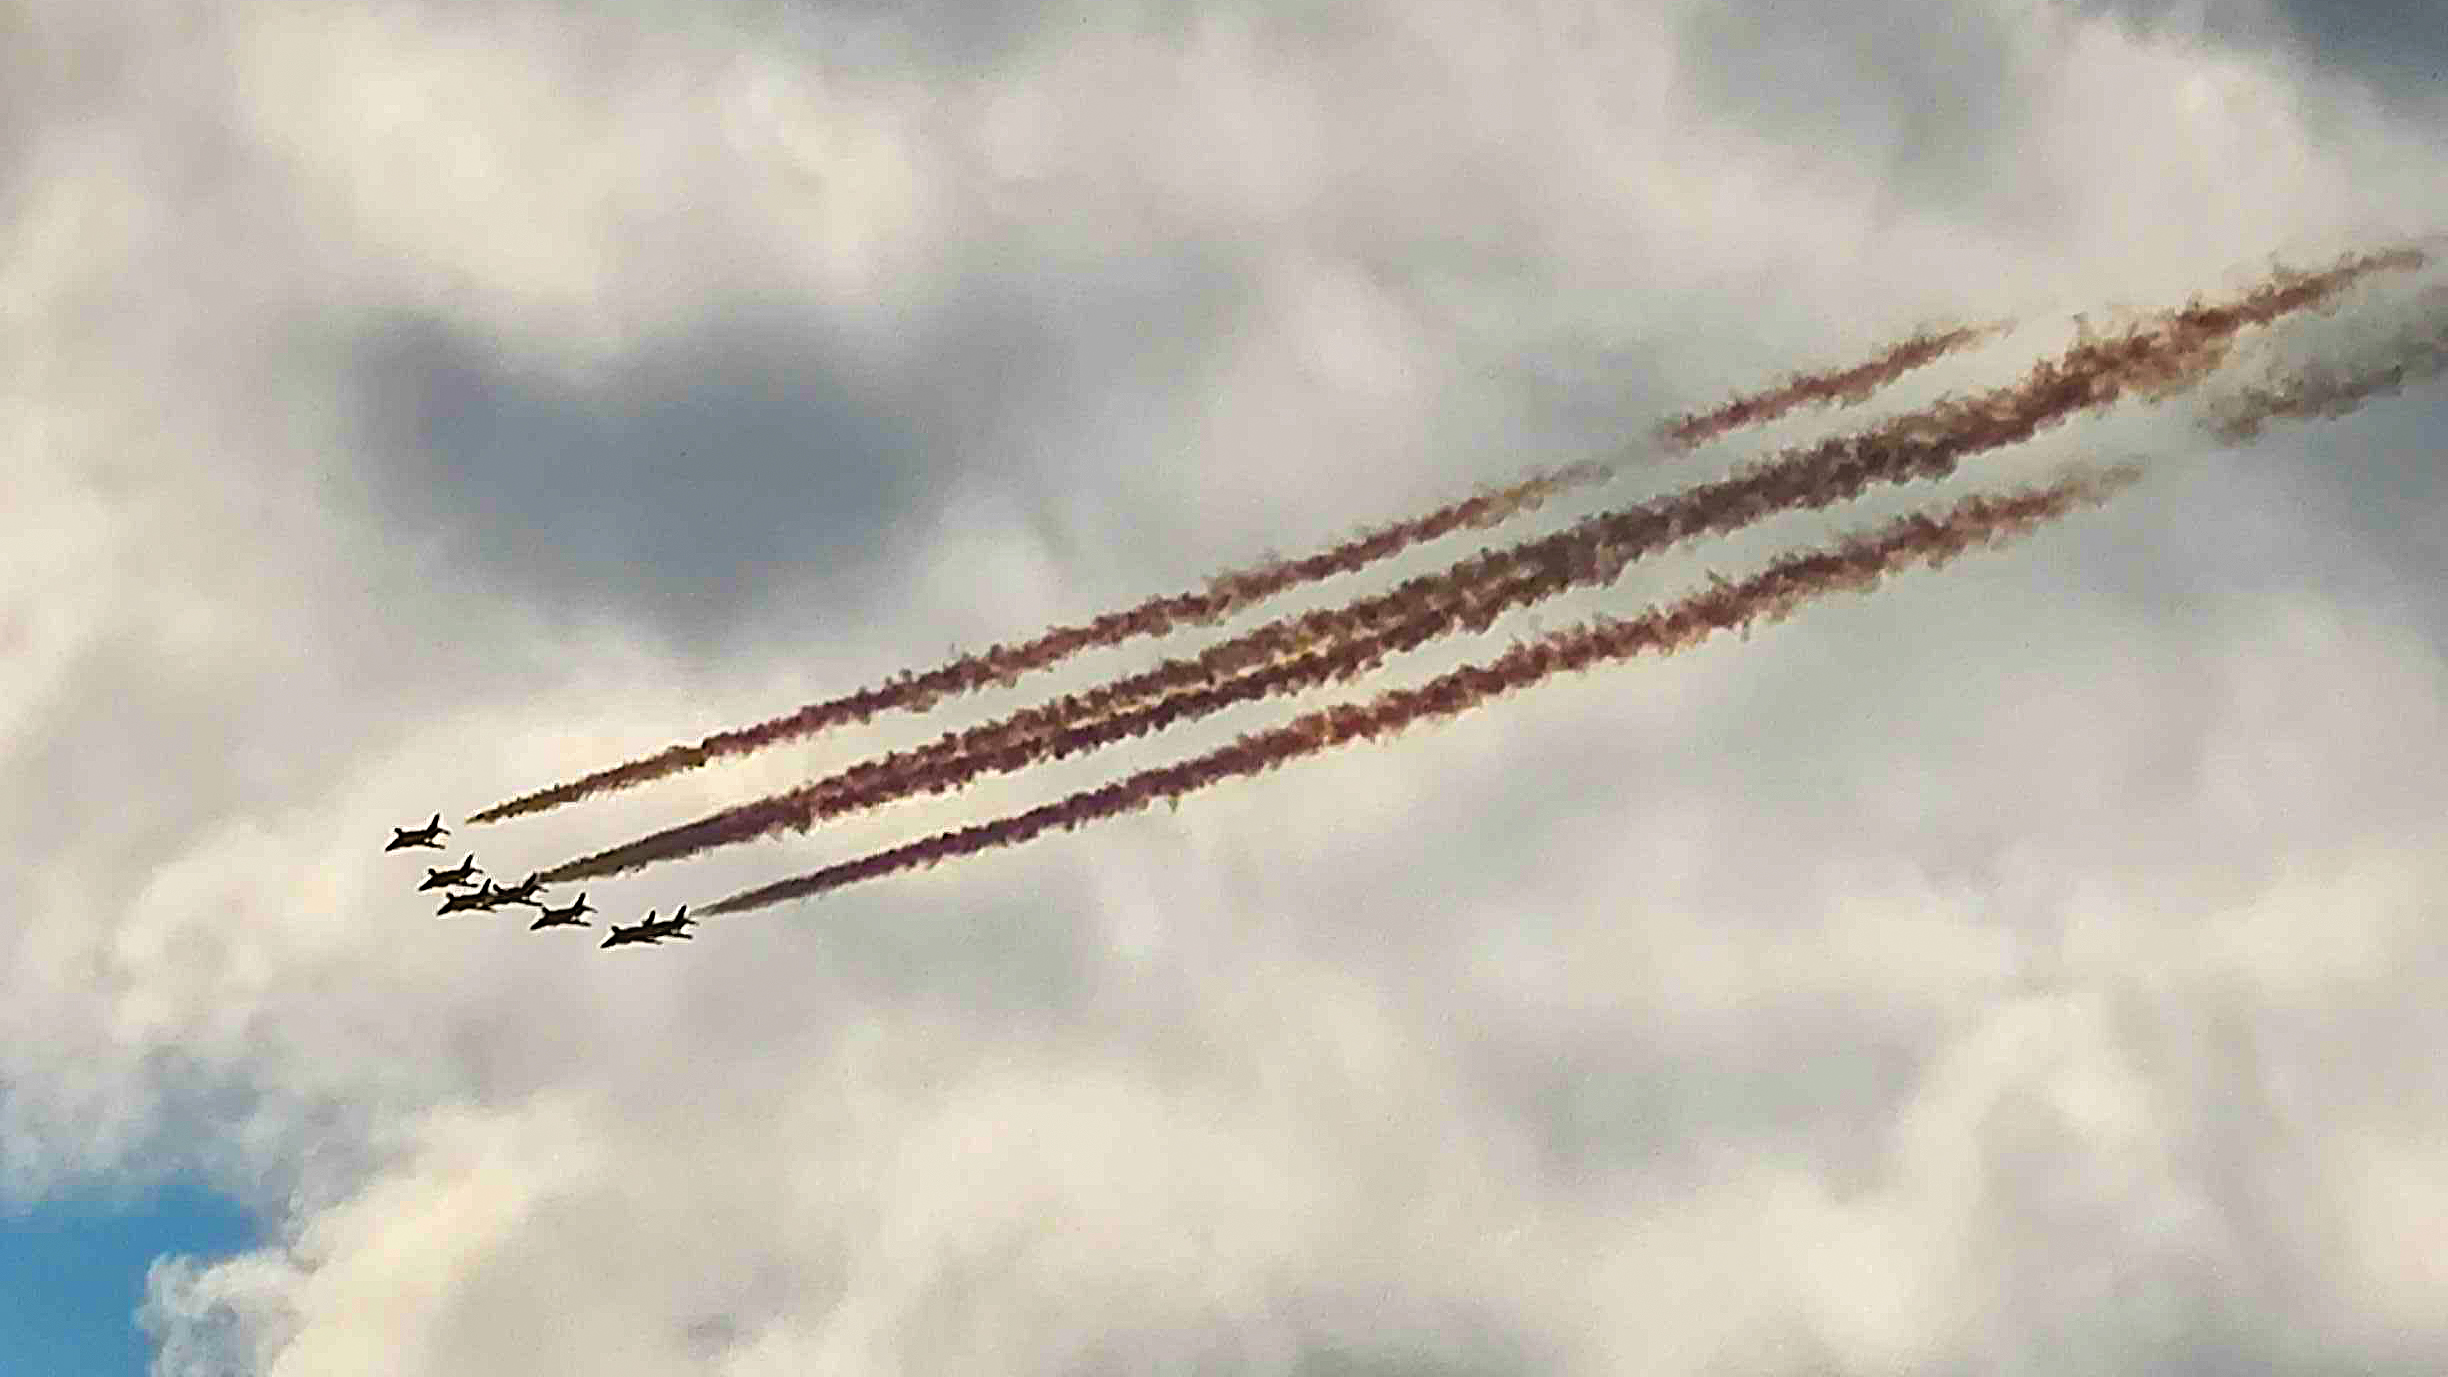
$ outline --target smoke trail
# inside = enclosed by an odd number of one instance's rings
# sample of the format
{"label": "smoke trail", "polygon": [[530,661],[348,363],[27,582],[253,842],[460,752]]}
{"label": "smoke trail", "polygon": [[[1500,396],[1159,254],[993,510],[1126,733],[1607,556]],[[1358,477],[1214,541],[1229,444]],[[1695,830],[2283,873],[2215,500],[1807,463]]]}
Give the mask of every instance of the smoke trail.
{"label": "smoke trail", "polygon": [[2274,365],[2269,380],[2211,400],[2204,424],[2218,438],[2232,444],[2254,439],[2270,421],[2285,418],[2339,418],[2372,397],[2398,393],[2408,381],[2432,381],[2448,371],[2448,289],[2435,288],[2421,297],[2422,323],[2405,329],[2375,347],[2358,350],[2340,362],[2315,361],[2298,366],[2291,375],[2278,376]]}
{"label": "smoke trail", "polygon": [[[1028,641],[962,657],[924,673],[910,674],[743,729],[717,734],[492,806],[469,816],[470,822],[489,822],[534,813],[843,725],[862,723],[888,710],[925,710],[941,698],[1003,683],[1092,647],[1117,645],[1134,637],[1166,634],[1179,625],[1208,624],[1293,587],[1357,569],[1463,528],[1485,529],[1536,509],[1559,492],[1606,481],[1614,475],[1604,464],[1589,462],[1547,471],[1409,520],[1388,524],[1302,560],[1274,562],[1215,576],[1204,591],[1160,597],[1079,625],[1056,627]],[[1808,403],[1858,402],[1902,374],[2004,327],[1996,325],[1916,336],[1860,366],[1797,378],[1752,397],[1737,397],[1705,417],[1669,423],[1707,437],[1766,420]]]}
{"label": "smoke trail", "polygon": [[1709,588],[1629,620],[1603,618],[1517,646],[1493,661],[1458,668],[1417,687],[1385,692],[1368,701],[1315,711],[1179,764],[1150,769],[1024,812],[929,837],[730,896],[702,909],[705,914],[730,914],[827,892],[856,882],[1024,842],[1055,828],[1071,829],[1358,741],[1387,737],[1421,721],[1449,718],[1555,675],[1648,654],[1671,655],[1723,630],[1782,621],[1813,599],[1841,591],[1868,592],[1887,576],[1916,565],[1938,568],[1966,550],[2002,544],[2074,509],[2098,504],[2140,477],[2139,469],[2127,466],[2099,472],[2076,472],[2050,485],[2018,493],[1971,495],[1943,514],[1914,513],[1821,549],[1783,557],[1758,574],[1737,582],[1714,580]]}
{"label": "smoke trail", "polygon": [[1792,448],[1733,477],[1587,519],[1555,535],[1479,555],[1367,599],[1266,624],[1187,659],[1170,659],[1138,674],[857,765],[831,778],[700,818],[554,868],[545,877],[555,883],[613,874],[841,816],[904,796],[955,788],[987,773],[1008,773],[1261,697],[1353,678],[1386,658],[1465,625],[1481,631],[1499,615],[1573,587],[1609,584],[1634,560],[1694,536],[1725,533],[1782,511],[1822,508],[1859,495],[1871,483],[1944,477],[1966,456],[2027,439],[2041,427],[2114,401],[2129,387],[2163,397],[2191,384],[2217,364],[2236,330],[2330,298],[2359,276],[2395,262],[2382,255],[2345,261],[2323,275],[2281,274],[2227,307],[2182,307],[2113,338],[2085,337],[2059,358],[2038,363],[2020,383],[1898,417],[1862,434]]}
{"label": "smoke trail", "polygon": [[1540,473],[1504,488],[1489,490],[1418,517],[1386,524],[1316,554],[1227,572],[1210,578],[1205,589],[1154,598],[1081,624],[1055,627],[1027,641],[968,654],[922,673],[911,673],[739,730],[722,732],[471,813],[469,822],[491,822],[547,810],[606,791],[632,787],[726,757],[744,754],[894,710],[925,711],[943,698],[1013,681],[1020,674],[1043,669],[1085,649],[1168,633],[1180,625],[1208,624],[1288,589],[1355,570],[1459,529],[1491,527],[1536,508],[1561,491],[1607,480],[1613,471],[1600,463],[1587,462]]}
{"label": "smoke trail", "polygon": [[1796,376],[1783,385],[1748,396],[1736,396],[1713,410],[1673,418],[1659,427],[1657,433],[1672,449],[1687,450],[1738,428],[1761,424],[1806,406],[1851,405],[1867,400],[1877,389],[1944,356],[2011,328],[2012,321],[1999,321],[1985,326],[1957,328],[1941,332],[1923,331],[1895,345],[1874,360],[1846,368]]}
{"label": "smoke trail", "polygon": [[[916,794],[945,792],[990,773],[1008,773],[1168,728],[1239,704],[1355,678],[1396,655],[1464,627],[1482,632],[1505,610],[1532,603],[1578,584],[1604,584],[1620,576],[1630,557],[1593,544],[1587,555],[1489,590],[1468,588],[1383,629],[1328,641],[1320,648],[1286,658],[1252,661],[1260,666],[1226,678],[1204,673],[1196,661],[1168,661],[1156,670],[1084,695],[1070,695],[1010,717],[860,763],[828,779],[716,813],[553,868],[543,878],[555,883],[615,874],[789,829],[804,831],[818,823]],[[1111,691],[1128,685],[1144,690],[1124,696]]]}

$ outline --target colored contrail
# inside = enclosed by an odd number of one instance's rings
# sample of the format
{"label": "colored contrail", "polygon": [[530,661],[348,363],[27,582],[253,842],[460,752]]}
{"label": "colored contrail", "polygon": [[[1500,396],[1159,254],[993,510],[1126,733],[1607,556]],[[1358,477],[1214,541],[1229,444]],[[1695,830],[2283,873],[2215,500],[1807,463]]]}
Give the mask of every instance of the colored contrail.
{"label": "colored contrail", "polygon": [[2086,337],[2015,384],[1892,419],[1866,432],[1789,449],[1723,480],[1592,517],[1554,535],[1480,555],[1375,596],[1267,624],[1203,652],[907,750],[872,759],[825,780],[718,812],[555,867],[545,877],[557,882],[614,874],[826,820],[909,795],[958,787],[984,774],[1014,771],[1255,699],[1351,678],[1386,658],[1464,626],[1482,630],[1499,615],[1575,587],[1611,583],[1630,562],[1687,538],[1729,532],[1776,513],[1821,508],[1858,496],[1871,483],[1943,478],[1965,457],[2026,439],[2040,428],[2112,402],[2132,388],[2163,397],[2192,384],[2218,363],[2237,330],[2329,299],[2382,258],[2350,259],[2321,275],[2283,273],[2230,305],[2172,310],[2112,338]]}
{"label": "colored contrail", "polygon": [[1733,398],[1711,410],[1674,418],[1658,427],[1658,436],[1674,449],[1690,449],[1739,428],[1761,424],[1806,406],[1858,404],[1906,373],[2013,327],[2010,320],[1984,325],[1918,333],[1870,361],[1847,368],[1798,375],[1776,388]]}
{"label": "colored contrail", "polygon": [[1561,491],[1605,481],[1613,470],[1594,461],[1539,473],[1501,489],[1486,491],[1418,517],[1386,524],[1303,559],[1268,563],[1215,575],[1202,590],[1160,596],[1083,623],[1056,627],[1025,641],[960,656],[931,670],[899,676],[743,729],[722,732],[486,808],[469,816],[470,823],[498,821],[558,807],[599,793],[633,787],[721,759],[748,753],[897,710],[924,711],[945,697],[1008,683],[1019,675],[1049,667],[1083,650],[1168,633],[1179,626],[1208,624],[1296,586],[1351,572],[1457,530],[1490,527],[1538,507]]}
{"label": "colored contrail", "polygon": [[[924,710],[947,696],[1008,683],[1021,674],[1043,669],[1087,648],[1116,645],[1136,637],[1166,634],[1179,626],[1208,624],[1297,586],[1353,571],[1458,530],[1489,528],[1538,508],[1559,492],[1607,481],[1614,471],[1603,463],[1587,462],[1540,473],[1408,520],[1389,523],[1301,560],[1272,562],[1214,576],[1203,590],[1158,597],[1081,624],[1055,627],[1027,641],[960,657],[926,672],[909,674],[739,730],[722,732],[497,804],[469,816],[469,822],[491,822],[539,812],[848,724],[862,723],[889,710]],[[1859,402],[1890,380],[2001,327],[1990,326],[1911,338],[1861,365],[1797,378],[1750,397],[1738,397],[1707,416],[1669,423],[1669,429],[1705,426],[1711,436],[1812,403]]]}
{"label": "colored contrail", "polygon": [[1139,810],[1231,779],[1254,775],[1354,742],[1387,737],[1421,721],[1450,718],[1555,675],[1646,655],[1674,654],[1720,631],[1782,621],[1813,599],[1841,591],[1868,592],[1889,575],[1917,565],[1936,568],[1971,549],[2000,545],[2077,508],[2096,505],[2139,478],[2139,468],[2125,466],[2103,471],[2076,472],[2052,484],[2012,494],[1974,494],[1942,514],[1913,513],[1820,549],[1782,557],[1760,573],[1736,582],[1713,580],[1711,587],[1629,620],[1602,618],[1515,647],[1494,660],[1449,671],[1417,687],[1387,691],[1367,701],[1307,713],[1282,726],[1252,733],[1191,760],[1147,770],[1021,813],[947,832],[731,895],[700,910],[709,915],[732,914],[828,892],[853,883],[976,853],[1021,844],[1055,828],[1067,829]]}
{"label": "colored contrail", "polygon": [[2373,397],[2396,394],[2409,382],[2433,380],[2448,372],[2448,289],[2436,288],[2420,297],[2419,324],[2403,329],[2377,345],[2350,351],[2345,358],[2293,365],[2290,373],[2272,376],[2259,385],[2245,387],[2210,400],[2204,424],[2221,440],[2235,444],[2255,438],[2271,420],[2342,416]]}

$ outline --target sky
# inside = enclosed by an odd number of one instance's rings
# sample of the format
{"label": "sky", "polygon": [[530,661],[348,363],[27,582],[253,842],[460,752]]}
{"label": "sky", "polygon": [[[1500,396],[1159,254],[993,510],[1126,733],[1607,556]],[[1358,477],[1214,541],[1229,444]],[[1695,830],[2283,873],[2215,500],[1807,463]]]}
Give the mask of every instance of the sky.
{"label": "sky", "polygon": [[[56,1287],[19,1351],[144,1340],[99,1373],[1143,1373],[1502,1377],[1512,1374],[2431,1373],[2448,1366],[2448,1096],[2439,929],[2448,870],[2448,526],[2438,385],[2228,446],[2203,426],[2219,392],[2437,320],[2439,266],[2250,338],[2201,392],[2061,427],[1949,479],[1691,548],[1383,671],[1397,684],[1938,498],[2131,459],[2148,480],[2025,541],[1676,656],[1560,680],[1470,715],[1025,847],[717,921],[690,943],[620,952],[501,916],[435,921],[417,879],[468,854],[507,879],[1146,663],[1180,645],[1096,651],[1036,679],[526,819],[472,827],[465,815],[531,788],[1351,533],[1549,465],[1612,454],[1624,471],[1500,535],[1721,475],[1754,454],[2012,378],[2089,328],[2448,227],[2448,16],[2414,0],[2027,0],[1051,3],[28,0],[0,14],[0,445],[0,874],[0,1270]],[[600,922],[714,897],[1181,757],[1289,714],[1282,702],[821,828],[586,885]],[[1947,321],[2017,323],[1847,411],[1804,414],[1671,459],[1647,445],[1658,421]],[[1324,606],[1500,539],[1471,532],[1267,609]],[[384,855],[383,840],[441,808],[451,850]]]}
{"label": "sky", "polygon": [[62,1373],[144,1373],[154,1348],[134,1312],[144,1297],[151,1259],[166,1253],[223,1257],[259,1242],[251,1221],[226,1198],[182,1180],[137,1196],[58,1196],[0,1217],[0,1373],[33,1377]]}

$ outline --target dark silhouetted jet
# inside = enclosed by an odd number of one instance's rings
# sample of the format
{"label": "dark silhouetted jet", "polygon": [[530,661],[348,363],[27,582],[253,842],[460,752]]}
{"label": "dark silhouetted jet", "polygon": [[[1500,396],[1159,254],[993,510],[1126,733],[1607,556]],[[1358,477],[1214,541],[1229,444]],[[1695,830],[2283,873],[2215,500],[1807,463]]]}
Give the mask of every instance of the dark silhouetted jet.
{"label": "dark silhouetted jet", "polygon": [[693,935],[686,930],[695,922],[687,917],[687,905],[683,904],[672,919],[656,923],[650,918],[643,926],[652,929],[652,939],[675,938],[693,941]]}
{"label": "dark silhouetted jet", "polygon": [[495,888],[488,879],[479,889],[446,895],[441,906],[436,912],[438,917],[466,910],[491,911],[503,902],[501,896],[503,892]]}
{"label": "dark silhouetted jet", "polygon": [[433,889],[468,885],[474,883],[478,870],[471,852],[461,866],[453,869],[428,868],[428,878],[418,887],[420,892]]}
{"label": "dark silhouetted jet", "polygon": [[443,849],[437,837],[448,835],[448,830],[441,826],[438,811],[424,828],[411,829],[394,827],[395,836],[384,850],[388,851],[420,846]]}
{"label": "dark silhouetted jet", "polygon": [[654,910],[650,910],[646,920],[627,928],[616,924],[612,925],[609,934],[600,947],[607,948],[621,945],[640,944],[654,944],[662,934],[658,930],[660,926],[655,919]]}
{"label": "dark silhouetted jet", "polygon": [[579,915],[594,911],[586,900],[586,894],[582,891],[575,902],[566,908],[557,909],[547,906],[542,908],[542,913],[531,925],[531,931],[556,926],[591,926]]}
{"label": "dark silhouetted jet", "polygon": [[541,909],[546,906],[535,897],[541,887],[538,873],[532,873],[518,884],[504,887],[497,891],[501,903],[517,903]]}

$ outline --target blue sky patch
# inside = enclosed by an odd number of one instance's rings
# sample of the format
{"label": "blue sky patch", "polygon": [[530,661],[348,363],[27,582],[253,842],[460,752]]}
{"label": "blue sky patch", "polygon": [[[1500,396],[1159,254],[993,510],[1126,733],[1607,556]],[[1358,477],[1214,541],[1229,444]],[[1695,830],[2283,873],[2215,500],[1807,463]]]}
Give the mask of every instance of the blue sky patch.
{"label": "blue sky patch", "polygon": [[0,1213],[0,1377],[53,1377],[57,1374],[145,1374],[152,1355],[152,1341],[134,1322],[149,1264],[163,1253],[221,1256],[255,1245],[256,1229],[236,1203],[192,1182],[177,1182],[135,1199],[93,1196],[44,1202],[23,1213]]}

